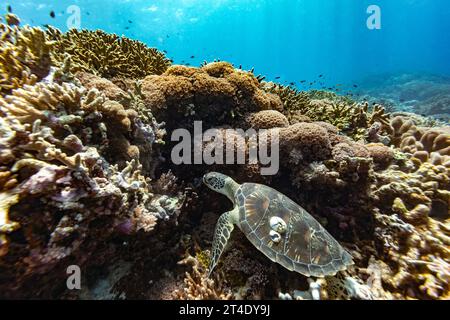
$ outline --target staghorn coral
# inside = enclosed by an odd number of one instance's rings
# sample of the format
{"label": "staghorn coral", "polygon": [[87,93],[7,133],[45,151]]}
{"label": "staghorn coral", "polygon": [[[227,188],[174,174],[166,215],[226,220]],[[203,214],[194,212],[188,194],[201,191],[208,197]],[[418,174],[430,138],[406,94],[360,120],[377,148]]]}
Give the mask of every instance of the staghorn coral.
{"label": "staghorn coral", "polygon": [[70,55],[72,72],[83,71],[90,72],[105,78],[109,79],[120,76],[131,78],[143,78],[149,75],[156,74],[161,74],[166,71],[170,63],[163,53],[154,48],[150,48],[141,42],[133,40],[113,34],[108,34],[100,30],[94,31],[73,29],[64,34],[51,26],[47,32],[48,37],[56,43],[52,54],[52,58],[56,65],[61,65],[66,58],[66,54]]}
{"label": "staghorn coral", "polygon": [[277,84],[271,83],[264,83],[262,86],[263,89],[279,96],[283,103],[284,109],[283,111],[291,124],[295,124],[299,122],[322,121],[333,125],[346,134],[356,140],[362,140],[371,126],[376,122],[386,125],[389,123],[389,115],[385,114],[385,110],[381,105],[375,104],[370,108],[368,102],[358,103],[347,97],[338,95],[332,92],[313,90],[309,92],[299,91],[295,89]]}
{"label": "staghorn coral", "polygon": [[39,28],[27,27],[19,27],[17,23],[12,23],[10,17],[8,25],[0,24],[0,90],[2,94],[10,93],[14,89],[19,88],[25,85],[32,85],[49,75],[51,64],[50,56],[54,43],[47,38],[45,32]]}

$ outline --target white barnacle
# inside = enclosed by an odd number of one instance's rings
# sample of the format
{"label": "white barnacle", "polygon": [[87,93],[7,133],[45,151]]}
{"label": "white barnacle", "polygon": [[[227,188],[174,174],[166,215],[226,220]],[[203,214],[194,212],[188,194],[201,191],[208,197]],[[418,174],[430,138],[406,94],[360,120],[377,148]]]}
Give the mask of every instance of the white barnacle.
{"label": "white barnacle", "polygon": [[273,230],[271,230],[269,234],[272,241],[272,242],[277,243],[279,243],[281,240],[281,235],[277,232]]}
{"label": "white barnacle", "polygon": [[286,222],[282,219],[280,217],[274,216],[270,219],[269,223],[272,230],[278,233],[280,233],[282,234],[286,232],[287,226]]}

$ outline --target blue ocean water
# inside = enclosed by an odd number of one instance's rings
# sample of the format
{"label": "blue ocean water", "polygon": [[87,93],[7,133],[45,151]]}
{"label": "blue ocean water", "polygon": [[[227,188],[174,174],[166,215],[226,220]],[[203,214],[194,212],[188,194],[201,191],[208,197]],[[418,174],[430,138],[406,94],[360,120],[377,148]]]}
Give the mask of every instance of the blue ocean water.
{"label": "blue ocean water", "polygon": [[[78,0],[48,1],[12,0],[6,3],[21,17],[23,23],[33,25],[50,24],[67,31],[67,22],[71,14],[67,12],[69,6],[74,5],[80,8],[80,28],[99,29],[140,40],[151,46],[167,51],[175,63],[197,65],[204,61],[225,60],[247,69],[254,67],[256,73],[266,75],[269,80],[280,77],[279,82],[299,84],[301,80],[312,81],[322,74],[326,85],[341,83],[349,85],[367,76],[377,74],[401,72],[431,73],[446,76],[450,76],[450,4],[448,0],[169,0]],[[370,15],[366,12],[370,5],[378,6],[381,13],[381,29],[369,30],[366,22]],[[52,10],[56,14],[53,19],[50,14]]]}

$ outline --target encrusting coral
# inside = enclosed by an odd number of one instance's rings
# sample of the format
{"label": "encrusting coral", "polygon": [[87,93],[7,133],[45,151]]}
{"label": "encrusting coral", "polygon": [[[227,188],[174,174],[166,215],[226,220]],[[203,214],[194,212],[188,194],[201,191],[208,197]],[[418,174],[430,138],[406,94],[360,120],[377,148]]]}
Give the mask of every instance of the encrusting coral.
{"label": "encrusting coral", "polygon": [[379,249],[384,253],[385,270],[390,270],[382,278],[384,284],[398,298],[433,299],[448,297],[449,288],[448,275],[449,262],[450,229],[449,220],[450,190],[449,169],[441,165],[436,166],[430,163],[423,163],[418,170],[409,173],[392,168],[377,174],[377,182],[373,195],[376,201],[374,215],[377,227],[375,233]]}

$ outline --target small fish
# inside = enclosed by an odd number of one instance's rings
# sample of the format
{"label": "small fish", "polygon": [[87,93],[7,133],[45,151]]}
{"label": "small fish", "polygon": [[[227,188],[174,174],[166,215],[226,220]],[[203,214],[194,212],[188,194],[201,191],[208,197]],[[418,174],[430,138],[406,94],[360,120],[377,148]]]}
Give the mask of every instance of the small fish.
{"label": "small fish", "polygon": [[54,17],[56,16],[54,11],[52,10],[50,13],[50,17],[52,18],[56,18]]}
{"label": "small fish", "polygon": [[8,5],[7,7],[7,11],[8,13],[12,13],[12,9],[11,5]]}
{"label": "small fish", "polygon": [[169,38],[169,35],[166,35],[166,38]]}
{"label": "small fish", "polygon": [[186,63],[186,66],[190,66],[191,64],[190,63]]}
{"label": "small fish", "polygon": [[90,12],[85,12],[87,13],[85,14],[89,16],[90,14]]}
{"label": "small fish", "polygon": [[319,74],[319,78],[322,78],[323,77],[322,73],[320,76]]}
{"label": "small fish", "polygon": [[355,84],[352,86],[355,88],[359,87]]}
{"label": "small fish", "polygon": [[129,30],[130,29],[127,25],[127,27],[125,27],[125,30]]}
{"label": "small fish", "polygon": [[277,80],[279,79],[282,78],[278,76],[274,78]]}
{"label": "small fish", "polygon": [[300,83],[305,83],[307,81],[305,80],[301,80]]}
{"label": "small fish", "polygon": [[167,54],[167,51],[165,50],[162,51]]}
{"label": "small fish", "polygon": [[129,22],[130,24],[134,22],[130,20],[128,20],[128,24]]}
{"label": "small fish", "polygon": [[313,84],[313,82],[310,82],[309,85],[312,86]]}
{"label": "small fish", "polygon": [[192,55],[190,58],[193,59],[196,57]]}
{"label": "small fish", "polygon": [[48,29],[50,26],[49,24],[42,24],[42,26]]}
{"label": "small fish", "polygon": [[334,89],[330,87],[327,89],[331,91]]}
{"label": "small fish", "polygon": [[294,86],[295,86],[295,82],[290,82],[289,85]]}

